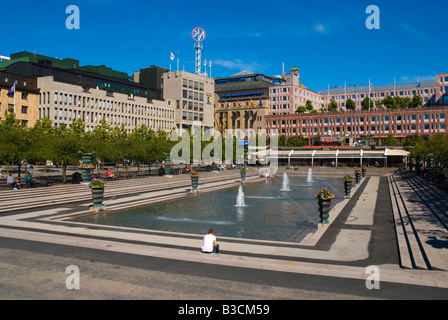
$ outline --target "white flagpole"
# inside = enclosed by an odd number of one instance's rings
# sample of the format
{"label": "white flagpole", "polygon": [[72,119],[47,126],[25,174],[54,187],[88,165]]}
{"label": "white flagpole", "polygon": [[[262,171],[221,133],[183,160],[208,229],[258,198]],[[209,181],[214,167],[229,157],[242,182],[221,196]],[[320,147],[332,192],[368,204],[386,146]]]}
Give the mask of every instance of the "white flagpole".
{"label": "white flagpole", "polygon": [[396,95],[396,80],[394,76],[394,98]]}
{"label": "white flagpole", "polygon": [[346,85],[346,79],[345,81],[344,91],[345,95],[345,100],[347,100],[346,94],[347,96]]}
{"label": "white flagpole", "polygon": [[368,102],[369,104],[368,109],[370,110],[371,103],[370,102],[371,88],[370,77],[369,79],[369,95],[368,100],[369,98]]}
{"label": "white flagpole", "polygon": [[179,71],[179,51],[177,51],[177,71]]}
{"label": "white flagpole", "polygon": [[210,59],[209,63],[210,73],[210,78],[212,78],[212,70],[211,72],[212,68],[212,62]]}

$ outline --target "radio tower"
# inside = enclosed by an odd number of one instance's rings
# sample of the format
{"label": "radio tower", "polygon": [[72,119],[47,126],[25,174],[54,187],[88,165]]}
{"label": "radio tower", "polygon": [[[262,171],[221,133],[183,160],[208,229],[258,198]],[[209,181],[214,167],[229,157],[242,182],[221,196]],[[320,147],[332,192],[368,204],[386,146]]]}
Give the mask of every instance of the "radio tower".
{"label": "radio tower", "polygon": [[196,42],[194,46],[194,47],[196,51],[195,72],[197,75],[201,74],[201,53],[203,46],[201,42],[204,40],[206,35],[204,30],[198,27],[194,29],[193,28],[192,35],[193,38]]}

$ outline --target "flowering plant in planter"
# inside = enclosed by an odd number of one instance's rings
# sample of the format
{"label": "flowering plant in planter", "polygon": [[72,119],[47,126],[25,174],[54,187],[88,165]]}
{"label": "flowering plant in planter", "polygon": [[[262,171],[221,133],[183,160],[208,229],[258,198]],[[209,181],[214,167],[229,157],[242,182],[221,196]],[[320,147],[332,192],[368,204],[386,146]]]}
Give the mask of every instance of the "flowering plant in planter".
{"label": "flowering plant in planter", "polygon": [[315,196],[316,199],[329,200],[333,199],[336,197],[326,188],[322,188]]}
{"label": "flowering plant in planter", "polygon": [[90,187],[94,189],[101,188],[105,188],[107,185],[104,180],[95,178],[94,179],[93,178],[89,184]]}
{"label": "flowering plant in planter", "polygon": [[361,169],[363,170],[367,170],[367,167],[366,166],[362,166]]}
{"label": "flowering plant in planter", "polygon": [[356,174],[361,174],[361,170],[357,169],[353,172]]}
{"label": "flowering plant in planter", "polygon": [[192,171],[191,172],[191,177],[199,177],[200,175],[198,172]]}
{"label": "flowering plant in planter", "polygon": [[93,169],[94,167],[95,166],[91,164],[89,165],[80,164],[78,167],[80,169]]}
{"label": "flowering plant in planter", "polygon": [[247,171],[247,167],[243,167],[242,166],[241,171]]}
{"label": "flowering plant in planter", "polygon": [[342,179],[345,183],[345,181],[349,182],[353,182],[354,181],[354,177],[350,175],[346,174],[348,175],[345,175]]}

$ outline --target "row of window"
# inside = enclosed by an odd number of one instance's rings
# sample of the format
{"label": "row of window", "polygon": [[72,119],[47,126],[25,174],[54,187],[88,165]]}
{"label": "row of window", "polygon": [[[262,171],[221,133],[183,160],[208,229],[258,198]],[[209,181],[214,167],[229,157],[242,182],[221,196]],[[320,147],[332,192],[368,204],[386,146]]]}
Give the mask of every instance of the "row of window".
{"label": "row of window", "polygon": [[111,88],[115,92],[126,94],[136,94],[134,95],[140,96],[144,94],[148,95],[148,91],[140,91],[139,89],[121,86],[116,84],[97,81],[97,87],[100,89],[110,90]]}
{"label": "row of window", "polygon": [[[156,107],[152,105],[142,105],[131,103],[127,103],[101,99],[56,92],[54,94],[54,105],[64,105],[75,106],[83,108],[89,108],[99,110],[108,110],[116,112],[127,113],[139,115],[147,115],[152,116],[157,115],[161,115],[165,117],[174,117],[174,111]],[[44,92],[39,95],[39,105],[50,104],[50,92]]]}
{"label": "row of window", "polygon": [[[21,85],[26,87],[27,85],[27,81],[25,80],[21,80],[20,83],[19,82],[16,78],[12,78],[11,84],[17,84],[15,85],[20,84],[21,84]],[[3,82],[8,83],[9,83],[9,78],[7,76],[3,76],[2,78]]]}
{"label": "row of window", "polygon": [[195,121],[203,121],[204,117],[204,115],[199,113],[195,113],[183,111],[182,114],[182,120]]}
{"label": "row of window", "polygon": [[183,87],[186,88],[202,91],[204,91],[204,83],[203,83],[196,81],[185,79],[183,79]]}
{"label": "row of window", "polygon": [[[196,102],[183,100],[182,103],[182,109],[187,110],[191,110],[203,112],[204,110],[204,105],[205,104]],[[177,108],[179,108],[179,105],[177,105]]]}
{"label": "row of window", "polygon": [[302,123],[302,125],[315,124],[313,125],[324,124],[343,124],[356,123],[361,124],[370,120],[371,123],[380,122],[390,122],[388,121],[397,122],[406,122],[419,120],[423,120],[430,121],[438,120],[445,121],[445,113],[432,113],[430,114],[422,114],[387,116],[356,117],[338,118],[325,118],[317,119],[319,118],[309,119],[302,119],[302,121],[296,120],[283,120],[279,121],[273,120],[272,123],[273,126],[280,125],[294,125]]}
{"label": "row of window", "polygon": [[[387,94],[388,95],[392,97],[393,97],[398,93],[397,95],[401,97],[407,96],[412,97],[415,95],[422,95],[422,96],[430,94],[434,94],[436,93],[436,89],[420,89],[418,90],[409,90],[405,91],[401,90],[396,92],[393,91],[389,92],[376,92],[370,93],[370,98],[385,98]],[[363,99],[369,95],[367,94],[361,93],[363,94],[341,95],[335,96],[331,96],[331,100],[339,101],[344,100],[351,98],[353,100],[359,99]]]}
{"label": "row of window", "polygon": [[[329,128],[334,133],[339,134],[343,134],[347,133],[352,134],[354,133],[359,134],[366,134],[397,133],[416,133],[418,128],[418,132],[428,133],[430,131],[445,132],[446,125],[443,123],[439,124],[412,125],[402,126],[401,125],[395,126],[391,126],[387,125],[383,126],[376,126],[366,127],[362,126],[358,127],[344,127],[346,128],[337,127]],[[300,134],[305,135],[312,134],[316,134],[321,131],[317,128],[302,127],[304,128],[283,128],[280,130],[281,134],[293,135]],[[270,133],[269,128],[266,132]]]}
{"label": "row of window", "polygon": [[194,91],[188,90],[185,90],[184,88],[182,97],[185,99],[190,99],[204,102],[204,95],[205,94]]}
{"label": "row of window", "polygon": [[[17,114],[17,108],[15,108],[14,104],[8,104],[7,109],[9,113],[13,113]],[[29,110],[29,108],[28,106],[22,105],[21,107],[20,105],[21,114],[28,114]],[[3,115],[4,113],[4,111],[2,111],[2,104],[0,104],[0,114]]]}
{"label": "row of window", "polygon": [[[323,97],[314,93],[294,87],[294,94],[298,94],[307,98],[316,100],[320,98],[323,101]],[[292,91],[289,90],[293,88],[287,87],[279,87],[277,88],[272,88],[270,89],[270,93],[271,95],[288,94]]]}
{"label": "row of window", "polygon": [[[139,126],[143,124],[151,128],[167,130],[171,129],[174,125],[174,120],[156,119],[152,119],[130,116],[96,112],[83,111],[58,108],[54,108],[53,117],[55,123],[75,120],[80,117],[86,124],[93,123],[98,124],[101,119],[105,119],[107,123],[115,125],[135,126]],[[51,117],[50,112],[50,108],[38,108],[38,115],[39,119]]]}

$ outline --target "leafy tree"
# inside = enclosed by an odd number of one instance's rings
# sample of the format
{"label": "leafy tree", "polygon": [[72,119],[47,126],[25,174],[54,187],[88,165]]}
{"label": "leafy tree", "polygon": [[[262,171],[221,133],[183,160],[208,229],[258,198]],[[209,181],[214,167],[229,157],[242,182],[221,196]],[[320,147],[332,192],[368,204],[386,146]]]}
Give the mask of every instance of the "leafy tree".
{"label": "leafy tree", "polygon": [[66,172],[68,164],[77,164],[79,161],[79,156],[78,151],[83,149],[83,133],[77,131],[76,127],[70,128],[65,125],[61,125],[54,131],[56,132],[54,137],[53,152],[54,160],[60,163],[62,168],[62,182],[66,184]]}
{"label": "leafy tree", "polygon": [[377,109],[381,109],[381,108],[384,104],[384,102],[380,100],[376,100],[378,101],[375,101],[375,105]]}
{"label": "leafy tree", "polygon": [[307,110],[305,106],[301,106],[297,107],[297,108],[295,112],[298,113],[305,113]]}
{"label": "leafy tree", "polygon": [[356,110],[356,105],[354,101],[350,98],[346,100],[346,109],[349,110]]}
{"label": "leafy tree", "polygon": [[34,162],[39,161],[44,162],[54,158],[54,143],[56,132],[53,125],[51,120],[47,118],[42,118],[44,119],[39,119],[33,127],[29,129],[29,140],[31,145],[26,157],[28,162]]}
{"label": "leafy tree", "polygon": [[425,139],[417,134],[413,134],[415,135],[408,136],[405,140],[403,145],[407,147],[411,146],[415,146],[425,140]]}
{"label": "leafy tree", "polygon": [[448,135],[437,135],[428,139],[424,138],[419,139],[413,148],[411,148],[411,157],[419,157],[422,159],[428,159],[428,154],[432,152],[434,159],[435,163],[440,163],[442,168],[446,168],[448,165]]}
{"label": "leafy tree", "polygon": [[423,106],[423,101],[421,96],[419,95],[414,95],[412,99],[409,104],[409,107],[412,108],[418,108]]}
{"label": "leafy tree", "polygon": [[394,109],[396,108],[395,103],[395,102],[394,98],[388,95],[388,96],[385,97],[383,101],[383,105],[387,108],[390,109]]}
{"label": "leafy tree", "polygon": [[382,145],[387,146],[398,146],[399,144],[398,140],[393,134],[389,134],[387,138],[384,139]]}
{"label": "leafy tree", "polygon": [[311,101],[307,100],[305,104],[305,106],[308,111],[312,111],[314,109],[313,105]]}
{"label": "leafy tree", "polygon": [[338,107],[338,106],[334,99],[331,99],[330,103],[328,105],[328,110],[331,111],[336,111]]}
{"label": "leafy tree", "polygon": [[278,142],[279,144],[277,145],[282,146],[286,146],[286,137],[283,133],[279,138],[279,142]]}
{"label": "leafy tree", "polygon": [[300,147],[307,146],[308,144],[308,139],[306,138],[302,135],[297,135],[294,137],[292,137],[287,140],[287,146],[293,146]]}
{"label": "leafy tree", "polygon": [[370,110],[374,108],[374,102],[368,97],[367,97],[361,102],[361,106],[363,110]]}
{"label": "leafy tree", "polygon": [[19,169],[18,174],[20,178],[21,162],[25,159],[30,147],[28,131],[20,124],[20,120],[17,120],[14,113],[9,113],[6,109],[5,114],[5,119],[0,124],[0,158],[2,161],[12,165],[17,164]]}

